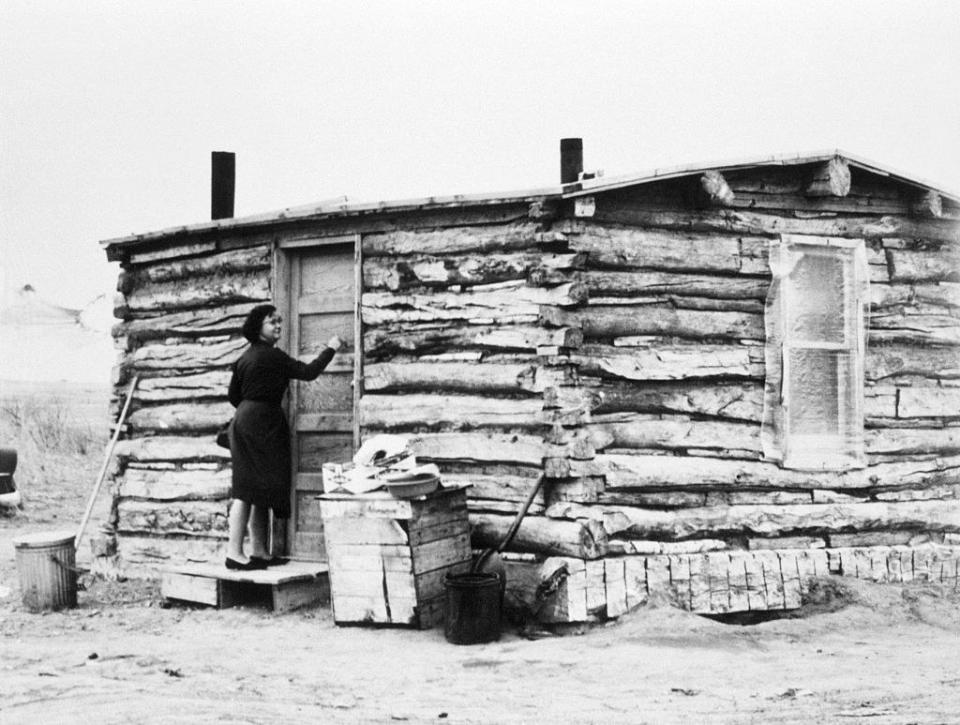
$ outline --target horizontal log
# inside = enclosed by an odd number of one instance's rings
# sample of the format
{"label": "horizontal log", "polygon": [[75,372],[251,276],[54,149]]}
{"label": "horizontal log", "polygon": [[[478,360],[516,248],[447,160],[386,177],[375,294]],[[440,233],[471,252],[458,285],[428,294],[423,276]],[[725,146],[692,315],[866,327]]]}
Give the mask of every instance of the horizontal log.
{"label": "horizontal log", "polygon": [[955,328],[950,327],[944,328],[937,328],[928,326],[918,325],[916,326],[907,326],[897,329],[871,329],[868,334],[868,345],[905,344],[925,346],[960,345],[960,336]]}
{"label": "horizontal log", "polygon": [[849,534],[830,534],[829,539],[830,548],[868,547],[883,546],[904,546],[914,544],[929,543],[929,537],[923,533],[919,535],[914,531],[879,531],[861,532]]}
{"label": "horizontal log", "polygon": [[666,295],[656,296],[626,297],[613,297],[601,296],[591,297],[590,302],[591,307],[619,306],[627,310],[632,309],[636,310],[651,305],[668,304],[674,308],[692,310],[709,310],[725,312],[745,312],[763,314],[765,307],[762,301],[754,299],[731,299],[708,297]]}
{"label": "horizontal log", "polygon": [[709,536],[713,537],[735,535],[776,536],[912,529],[928,531],[960,531],[960,501],[919,501],[898,503],[874,502],[851,504],[813,504],[774,506],[758,505],[741,505],[667,511],[658,511],[629,507],[594,504],[589,505],[566,503],[552,505],[547,512],[548,517],[570,520],[586,520],[601,524],[609,538],[674,539]]}
{"label": "horizontal log", "polygon": [[809,537],[802,536],[798,537],[782,537],[760,538],[749,538],[747,547],[751,550],[781,550],[804,549],[822,549],[826,547],[826,540],[822,537]]}
{"label": "horizontal log", "polygon": [[581,304],[586,300],[587,292],[580,284],[569,283],[551,288],[532,287],[521,281],[468,289],[461,292],[439,292],[431,294],[399,294],[376,292],[364,293],[362,297],[362,316],[365,324],[372,325],[450,320],[481,320],[524,323],[536,320],[542,305],[572,306]]}
{"label": "horizontal log", "polygon": [[853,216],[818,218],[800,218],[740,210],[719,209],[710,211],[650,211],[637,209],[614,198],[597,197],[597,211],[591,221],[596,225],[608,223],[660,228],[688,232],[721,232],[730,234],[757,235],[800,234],[854,238],[910,237],[936,242],[960,242],[960,230],[955,222],[944,220],[924,220],[895,216]]}
{"label": "horizontal log", "polygon": [[[469,500],[498,502],[509,507],[509,511],[516,512],[520,503],[525,501],[536,484],[537,480],[536,470],[516,468],[512,473],[477,473],[473,472],[457,473],[442,472],[443,486],[460,485],[469,486],[467,492]],[[546,506],[544,489],[540,489],[534,498],[530,512],[534,515],[541,514]]]}
{"label": "horizontal log", "polygon": [[118,441],[115,450],[116,455],[119,459],[140,462],[175,462],[198,461],[230,461],[230,451],[216,445],[213,436],[190,437],[186,436],[157,436],[133,438]]}
{"label": "horizontal log", "polygon": [[710,491],[706,493],[705,506],[752,505],[780,506],[784,505],[813,503],[812,491],[786,491],[782,490],[770,491],[744,490],[736,490],[734,491]]}
{"label": "horizontal log", "polygon": [[114,247],[108,249],[108,261],[122,261],[125,255],[130,264],[135,265],[148,264],[170,259],[214,253],[218,247],[216,241],[208,240],[207,241],[162,243],[145,248],[138,248],[129,252],[125,249]]}
{"label": "horizontal log", "polygon": [[575,254],[556,254],[527,252],[508,254],[473,254],[445,257],[418,255],[407,257],[373,257],[365,260],[363,266],[363,281],[365,290],[384,289],[395,291],[422,286],[478,285],[542,277],[552,272],[573,269],[582,265],[583,256]]}
{"label": "horizontal log", "polygon": [[680,297],[699,296],[708,298],[742,300],[750,299],[764,300],[769,286],[769,279],[740,276],[700,275],[678,272],[648,271],[597,271],[589,270],[577,273],[577,278],[588,290],[591,298],[606,296],[633,297],[657,295],[668,295]]}
{"label": "horizontal log", "polygon": [[263,245],[202,256],[135,266],[130,273],[135,288],[147,282],[157,283],[201,276],[239,274],[271,269],[271,249],[269,245]]}
{"label": "horizontal log", "polygon": [[[960,282],[960,261],[956,247],[950,245],[936,251],[923,251],[903,249],[888,249],[886,253],[891,270],[891,277],[893,281],[902,282]],[[960,225],[953,224],[955,228]]]}
{"label": "horizontal log", "polygon": [[751,423],[645,417],[634,412],[605,415],[595,415],[586,429],[592,434],[600,434],[607,443],[604,447],[625,448],[657,448],[680,451],[692,449],[737,449],[761,452],[760,425]]}
{"label": "horizontal log", "polygon": [[729,548],[728,542],[718,539],[697,539],[676,542],[645,540],[609,540],[608,547],[610,553],[622,556],[637,555],[654,555],[663,554],[672,555],[700,553],[725,550]]}
{"label": "horizontal log", "polygon": [[658,335],[700,340],[708,339],[765,340],[763,314],[746,312],[679,309],[670,304],[653,303],[634,306],[608,305],[591,305],[582,309],[570,310],[544,306],[540,308],[540,319],[543,324],[554,327],[571,327],[583,330],[584,339],[599,339],[631,336]]}
{"label": "horizontal log", "polygon": [[779,193],[755,190],[751,191],[735,190],[735,197],[728,206],[735,209],[795,214],[807,214],[814,217],[838,213],[857,215],[880,215],[909,216],[912,212],[912,207],[906,200],[849,194],[845,197],[809,197],[796,193]]}
{"label": "horizontal log", "polygon": [[[759,383],[725,383],[708,381],[658,382],[640,384],[617,381],[600,381],[583,377],[584,387],[560,387],[544,391],[544,406],[586,419],[593,415],[616,413],[674,414],[706,416],[759,422],[762,416],[763,388]],[[895,409],[891,400],[890,407],[891,415]]]}
{"label": "horizontal log", "polygon": [[452,254],[472,252],[500,252],[523,249],[563,241],[563,235],[551,232],[544,232],[541,224],[526,222],[520,223],[439,229],[412,230],[399,230],[382,233],[368,233],[363,236],[362,249],[365,258],[384,257],[415,254]]}
{"label": "horizontal log", "polygon": [[[589,522],[567,521],[558,521],[539,516],[526,516],[507,550],[514,552],[530,552],[550,555],[571,556],[583,559],[598,559],[606,553],[606,538],[601,527]],[[499,546],[511,525],[515,517],[483,513],[471,514],[472,543],[475,548],[487,548]]]}
{"label": "horizontal log", "polygon": [[225,340],[219,338],[199,341],[176,339],[170,339],[162,343],[148,343],[138,348],[131,354],[127,356],[124,362],[125,366],[137,370],[199,370],[208,368],[227,367],[233,364],[249,343],[244,338],[238,338]]}
{"label": "horizontal log", "polygon": [[256,303],[242,303],[223,307],[203,308],[143,318],[131,319],[113,326],[113,337],[127,336],[131,341],[139,342],[176,336],[193,337],[239,334],[246,316]]}
{"label": "horizontal log", "polygon": [[935,308],[931,310],[928,306],[904,307],[882,310],[871,314],[869,338],[872,341],[881,340],[887,342],[901,342],[925,345],[960,345],[960,317],[955,314],[944,314],[949,311],[944,308]]}
{"label": "horizontal log", "polygon": [[145,431],[160,432],[173,431],[191,433],[214,432],[233,417],[235,408],[227,401],[220,402],[194,403],[179,403],[144,407],[132,412],[127,419],[127,424],[132,431]]}
{"label": "horizontal log", "polygon": [[635,490],[675,488],[722,489],[739,488],[774,489],[825,489],[840,490],[908,486],[918,487],[954,481],[960,470],[960,456],[947,456],[925,461],[904,461],[878,464],[865,469],[837,472],[812,472],[783,469],[774,463],[720,459],[708,457],[598,454],[595,459],[588,461],[571,461],[571,474],[577,476],[604,476],[606,490]]}
{"label": "horizontal log", "polygon": [[134,392],[134,402],[164,403],[180,400],[195,400],[207,398],[226,398],[231,374],[230,370],[217,370],[195,374],[154,377],[141,377]]}
{"label": "horizontal log", "polygon": [[956,499],[960,498],[960,484],[944,484],[920,488],[914,488],[878,491],[874,494],[874,498],[881,501],[904,501]]}
{"label": "horizontal log", "polygon": [[[476,514],[504,514],[508,515],[516,512],[520,505],[519,503],[489,499],[479,498],[470,498],[468,501],[468,510],[471,515]],[[528,514],[532,515],[542,515],[544,510],[543,505],[531,504]]]}
{"label": "horizontal log", "polygon": [[648,492],[635,492],[611,491],[600,493],[597,498],[597,502],[607,505],[621,505],[636,506],[648,508],[684,508],[701,507],[706,504],[707,494],[700,492],[678,491]]}
{"label": "horizontal log", "polygon": [[120,481],[119,496],[123,498],[139,498],[160,501],[189,500],[216,500],[230,497],[231,475],[230,469],[216,470],[153,470],[132,468],[128,467]]}
{"label": "horizontal log", "polygon": [[[870,295],[871,309],[875,311],[903,305],[928,305],[938,308],[955,308],[960,307],[960,284],[949,282],[927,283],[874,284],[870,284]],[[950,311],[942,311],[944,315]]]}
{"label": "horizontal log", "polygon": [[900,344],[871,345],[867,346],[865,362],[865,373],[867,380],[876,381],[896,376],[919,376],[929,378],[960,378],[960,347],[924,347]]}
{"label": "horizontal log", "polygon": [[626,412],[689,414],[757,422],[762,419],[763,389],[761,383],[725,383],[686,381],[674,383],[653,383],[641,385],[619,382],[604,383],[594,391],[600,395],[600,401],[592,408],[595,414]]}
{"label": "horizontal log", "polygon": [[448,351],[452,349],[477,349],[535,351],[541,347],[576,347],[583,342],[581,330],[571,328],[549,329],[531,325],[463,325],[455,323],[435,324],[400,324],[365,330],[364,336],[364,353],[373,358],[400,353],[421,355]]}
{"label": "horizontal log", "polygon": [[569,244],[571,250],[587,254],[587,266],[594,268],[636,268],[661,269],[694,272],[714,272],[737,273],[741,271],[740,242],[737,237],[718,234],[699,234],[668,232],[652,229],[640,229],[628,227],[590,225],[585,227],[582,234],[571,236]]}
{"label": "horizontal log", "polygon": [[397,362],[367,364],[364,368],[364,391],[413,390],[451,390],[468,392],[517,393],[525,392],[532,394],[542,393],[547,387],[570,382],[571,374],[564,368],[553,368],[531,363],[422,362],[414,360]]}
{"label": "horizontal log", "polygon": [[630,380],[676,380],[707,377],[731,377],[762,378],[764,374],[764,362],[763,349],[758,346],[712,345],[676,345],[658,346],[647,349],[618,347],[591,344],[582,346],[568,357],[579,366],[581,373]]}
{"label": "horizontal log", "polygon": [[891,428],[871,429],[865,430],[865,448],[869,454],[919,454],[934,453],[939,454],[960,452],[960,427],[948,427],[946,428],[915,428],[905,429]]}
{"label": "horizontal log", "polygon": [[152,570],[192,562],[213,562],[222,563],[225,552],[225,538],[221,535],[185,535],[155,536],[122,533],[118,534],[118,551],[127,571]]}
{"label": "horizontal log", "polygon": [[127,309],[134,315],[161,311],[171,311],[194,307],[225,305],[243,302],[262,302],[270,299],[270,275],[265,272],[245,272],[150,283],[134,288],[126,298]]}
{"label": "horizontal log", "polygon": [[960,417],[960,388],[943,388],[909,387],[898,389],[897,416],[901,418],[915,418],[938,417],[955,418]]}
{"label": "horizontal log", "polygon": [[446,461],[517,464],[538,467],[542,466],[545,450],[543,440],[538,436],[514,433],[481,432],[425,433],[408,436],[410,450],[417,456],[427,462],[442,462]]}
{"label": "horizontal log", "polygon": [[133,500],[121,500],[117,506],[118,516],[117,531],[129,533],[185,534],[201,534],[209,536],[226,535],[228,502],[190,501],[157,503]]}
{"label": "horizontal log", "polygon": [[538,427],[542,425],[542,403],[539,398],[527,399],[513,399],[467,395],[445,395],[410,393],[391,395],[366,394],[360,399],[360,423],[363,428],[381,430],[416,429],[448,429],[461,430],[494,426],[510,428]]}

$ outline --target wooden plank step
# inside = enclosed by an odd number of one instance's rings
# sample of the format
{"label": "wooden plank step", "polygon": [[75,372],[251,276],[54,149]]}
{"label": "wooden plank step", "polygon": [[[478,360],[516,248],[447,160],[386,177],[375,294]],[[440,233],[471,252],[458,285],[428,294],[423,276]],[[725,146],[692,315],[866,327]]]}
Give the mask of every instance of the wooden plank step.
{"label": "wooden plank step", "polygon": [[289,561],[284,564],[254,571],[231,570],[220,564],[194,563],[168,568],[162,572],[161,593],[165,600],[178,600],[225,608],[243,604],[266,604],[275,612],[283,612],[305,606],[329,604],[328,565],[312,562]]}

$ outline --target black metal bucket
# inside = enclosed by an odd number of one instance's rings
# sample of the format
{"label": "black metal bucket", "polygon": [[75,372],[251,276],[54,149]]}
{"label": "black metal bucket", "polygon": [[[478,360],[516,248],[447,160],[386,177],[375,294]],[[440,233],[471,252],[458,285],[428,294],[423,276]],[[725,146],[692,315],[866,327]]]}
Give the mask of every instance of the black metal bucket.
{"label": "black metal bucket", "polygon": [[462,574],[448,574],[445,579],[445,636],[448,642],[455,644],[474,644],[495,641],[500,637],[502,590],[499,575],[488,573],[473,572]]}

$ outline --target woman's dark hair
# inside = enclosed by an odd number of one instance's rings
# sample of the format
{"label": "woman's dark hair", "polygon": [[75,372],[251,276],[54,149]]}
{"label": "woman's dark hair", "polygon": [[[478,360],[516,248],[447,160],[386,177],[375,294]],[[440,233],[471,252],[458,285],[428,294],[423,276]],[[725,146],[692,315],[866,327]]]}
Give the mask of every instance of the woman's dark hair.
{"label": "woman's dark hair", "polygon": [[253,307],[248,314],[242,326],[242,333],[245,338],[252,343],[257,342],[260,338],[260,333],[263,322],[266,318],[276,311],[276,307],[270,304],[264,304]]}

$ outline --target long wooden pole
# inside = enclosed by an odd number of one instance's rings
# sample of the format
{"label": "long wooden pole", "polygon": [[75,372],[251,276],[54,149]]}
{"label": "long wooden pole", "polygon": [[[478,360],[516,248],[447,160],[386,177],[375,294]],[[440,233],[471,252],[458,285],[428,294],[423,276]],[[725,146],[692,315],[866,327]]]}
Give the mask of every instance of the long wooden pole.
{"label": "long wooden pole", "polygon": [[128,412],[140,376],[138,374],[133,379],[130,385],[125,402],[118,421],[117,421],[113,435],[107,449],[103,463],[98,475],[94,489],[89,498],[84,515],[75,538],[75,551],[79,551],[80,543],[105,478],[112,455],[116,444],[122,431],[124,421]]}

